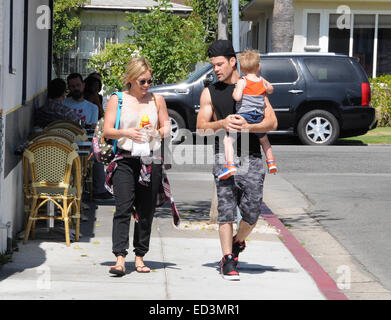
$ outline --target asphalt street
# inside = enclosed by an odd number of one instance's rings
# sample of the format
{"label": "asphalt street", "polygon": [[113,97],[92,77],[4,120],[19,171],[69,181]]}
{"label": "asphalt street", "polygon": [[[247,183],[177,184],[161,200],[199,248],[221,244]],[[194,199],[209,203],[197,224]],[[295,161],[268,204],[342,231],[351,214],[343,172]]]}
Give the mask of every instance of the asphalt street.
{"label": "asphalt street", "polygon": [[280,170],[279,174],[303,194],[307,198],[310,205],[307,213],[329,231],[348,251],[354,257],[389,290],[391,289],[391,275],[389,271],[391,260],[389,253],[389,242],[391,238],[391,146],[341,146],[319,147],[275,145],[273,149]]}

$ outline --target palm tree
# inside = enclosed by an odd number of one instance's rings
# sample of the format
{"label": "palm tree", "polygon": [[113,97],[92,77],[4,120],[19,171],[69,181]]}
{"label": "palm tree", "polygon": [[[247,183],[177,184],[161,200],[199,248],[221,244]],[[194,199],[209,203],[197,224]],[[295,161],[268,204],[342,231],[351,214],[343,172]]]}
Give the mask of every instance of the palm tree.
{"label": "palm tree", "polygon": [[228,18],[229,4],[229,0],[219,0],[218,17],[218,40],[228,40]]}
{"label": "palm tree", "polygon": [[271,39],[272,43],[272,52],[290,52],[292,51],[294,35],[294,13],[293,0],[274,0],[274,4],[272,24],[272,35]]}

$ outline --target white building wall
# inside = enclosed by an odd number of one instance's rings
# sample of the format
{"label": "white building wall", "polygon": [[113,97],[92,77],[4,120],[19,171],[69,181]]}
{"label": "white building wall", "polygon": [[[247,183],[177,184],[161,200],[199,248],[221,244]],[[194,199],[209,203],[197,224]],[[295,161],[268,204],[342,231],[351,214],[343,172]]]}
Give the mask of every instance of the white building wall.
{"label": "white building wall", "polygon": [[303,52],[304,50],[305,42],[306,40],[303,29],[303,11],[302,9],[298,9],[295,4],[294,28],[295,29],[294,40],[292,50],[294,52]]}
{"label": "white building wall", "polygon": [[[6,135],[3,139],[4,145],[2,157],[5,165],[5,161],[16,163],[9,172],[3,171],[0,175],[0,224],[11,222],[12,237],[23,228],[23,172],[20,157],[14,156],[13,152],[18,146],[13,143],[14,139],[10,136],[27,137],[31,130],[32,107],[42,102],[47,84],[48,48],[48,30],[41,30],[37,28],[36,22],[39,15],[36,12],[38,5],[49,5],[49,0],[28,0],[29,19],[28,26],[28,49],[26,57],[27,65],[26,75],[23,71],[24,51],[24,1],[16,0],[14,4],[13,43],[13,63],[14,73],[9,73],[9,51],[10,15],[9,1],[1,1],[2,24],[0,30],[1,37],[0,56],[0,102],[3,109],[4,129]],[[23,77],[27,77],[26,98],[26,103],[22,105]],[[0,231],[0,252],[4,252],[5,245],[4,238],[4,232]]]}
{"label": "white building wall", "polygon": [[[383,13],[390,14],[391,10],[391,1],[387,0],[370,0],[366,1],[338,0],[329,1],[319,0],[294,0],[294,6],[295,10],[294,25],[295,34],[292,52],[304,52],[307,44],[307,14],[316,12],[321,14],[320,19],[320,27],[319,52],[328,52],[329,13],[337,13],[337,8],[342,5],[349,7],[353,13]],[[271,48],[271,23],[270,25],[268,37],[265,39],[262,34],[262,28],[266,27],[265,22],[268,17],[271,22],[273,6],[271,1],[266,1],[260,0],[256,2],[263,4],[261,13],[256,14],[256,10],[252,12],[251,6],[245,14],[250,17],[253,23],[260,23],[258,39],[258,48],[260,52],[266,52],[265,48]],[[253,37],[249,36],[250,40]],[[266,47],[266,40],[268,44]]]}
{"label": "white building wall", "polygon": [[[2,224],[1,217],[2,208],[1,207],[3,176],[3,148],[4,144],[3,131],[4,133],[3,126],[3,122],[2,118],[3,112],[3,81],[2,76],[0,76],[0,133],[1,131],[0,138],[0,253],[5,252],[6,248],[6,230],[4,225]],[[3,50],[4,46],[3,45],[4,33],[3,26],[5,17],[4,6],[4,1],[0,1],[0,75],[4,74],[3,73],[4,67],[3,54]]]}
{"label": "white building wall", "polygon": [[[3,25],[5,16],[4,7],[4,1],[0,1],[0,65],[1,69],[3,66],[3,41],[4,37],[3,32]],[[2,93],[0,90],[0,98]]]}
{"label": "white building wall", "polygon": [[251,30],[252,23],[247,21],[240,21],[240,30],[239,34],[240,44],[240,51],[242,51],[248,48],[247,37],[248,33],[252,31]]}
{"label": "white building wall", "polygon": [[266,20],[267,18],[265,14],[261,14],[258,19],[257,21],[258,25],[258,49],[261,53],[265,53],[266,51],[266,41],[267,37],[266,33],[267,31],[266,24]]}
{"label": "white building wall", "polygon": [[[23,17],[23,1],[14,1],[14,13],[13,17],[14,21],[13,38],[13,65],[15,70],[15,74],[9,73],[9,46],[10,24],[10,10],[9,1],[3,1],[3,13],[4,17],[3,21],[2,36],[5,42],[2,48],[1,88],[2,92],[0,99],[1,99],[3,110],[3,120],[4,124],[3,133],[5,135],[5,131],[7,115],[22,102],[22,91],[21,93],[23,73],[22,70],[23,62],[23,23],[20,23],[20,17]],[[10,221],[16,221],[17,212],[19,209],[16,203],[20,202],[22,190],[15,187],[16,181],[13,173],[5,177],[5,172],[3,171],[0,177],[1,190],[0,191],[0,223],[2,226],[0,233],[0,253],[4,252],[7,244],[5,224]],[[2,158],[5,163],[5,150],[7,147],[6,138],[4,135],[3,142],[3,153]],[[16,167],[16,175],[20,169]]]}
{"label": "white building wall", "polygon": [[4,83],[3,111],[6,115],[11,110],[22,103],[22,92],[21,92],[23,76],[23,27],[24,1],[14,1],[14,13],[13,17],[14,21],[13,34],[13,67],[15,70],[15,74],[11,74],[8,69],[9,65],[9,39],[5,35],[9,35],[10,32],[9,1],[4,1],[4,10],[6,17],[4,21],[4,40],[7,42],[3,45],[4,69],[2,75]]}
{"label": "white building wall", "polygon": [[37,8],[42,5],[48,5],[49,1],[47,0],[36,0],[34,1],[29,1],[29,24],[28,45],[27,68],[27,75],[28,79],[27,84],[27,99],[29,100],[46,90],[47,86],[47,79],[48,53],[48,42],[49,30],[41,27],[41,25],[37,26],[37,19],[42,15],[37,13]]}
{"label": "white building wall", "polygon": [[302,1],[296,0],[294,4],[295,10],[295,37],[292,51],[297,52],[305,52],[307,29],[307,13],[320,13],[320,43],[319,41],[320,52],[328,52],[329,13],[336,13],[339,6],[345,6],[349,7],[352,13],[368,14],[381,13],[391,14],[391,1],[377,1],[373,0],[359,2],[353,1],[332,1],[334,2],[326,1]]}

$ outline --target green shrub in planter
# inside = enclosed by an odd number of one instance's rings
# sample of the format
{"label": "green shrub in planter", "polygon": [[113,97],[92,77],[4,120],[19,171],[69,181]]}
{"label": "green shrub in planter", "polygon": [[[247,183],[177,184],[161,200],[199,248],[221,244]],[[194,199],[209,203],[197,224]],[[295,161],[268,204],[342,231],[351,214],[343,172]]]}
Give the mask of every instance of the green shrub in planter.
{"label": "green shrub in planter", "polygon": [[372,79],[370,79],[372,95],[371,101],[371,105],[376,109],[376,114],[378,121],[378,126],[391,126],[391,75],[385,75]]}

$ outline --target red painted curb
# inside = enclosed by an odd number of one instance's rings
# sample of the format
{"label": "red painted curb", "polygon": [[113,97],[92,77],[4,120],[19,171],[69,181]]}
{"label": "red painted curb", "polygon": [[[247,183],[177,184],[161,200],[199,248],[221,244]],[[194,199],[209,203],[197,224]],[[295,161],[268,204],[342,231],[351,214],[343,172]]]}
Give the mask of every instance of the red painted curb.
{"label": "red painted curb", "polygon": [[263,219],[278,230],[282,238],[285,245],[304,269],[308,272],[315,282],[320,290],[327,300],[349,300],[343,293],[341,293],[338,287],[334,281],[323,269],[309,253],[303,247],[291,233],[287,230],[285,226],[271,210],[263,202],[262,215]]}

